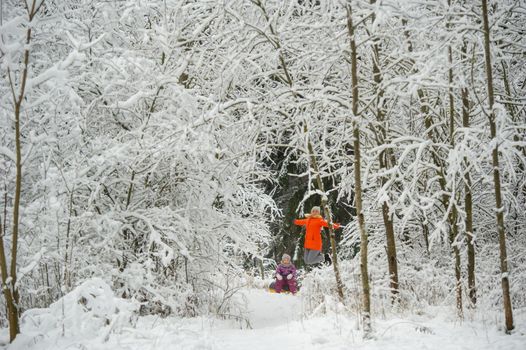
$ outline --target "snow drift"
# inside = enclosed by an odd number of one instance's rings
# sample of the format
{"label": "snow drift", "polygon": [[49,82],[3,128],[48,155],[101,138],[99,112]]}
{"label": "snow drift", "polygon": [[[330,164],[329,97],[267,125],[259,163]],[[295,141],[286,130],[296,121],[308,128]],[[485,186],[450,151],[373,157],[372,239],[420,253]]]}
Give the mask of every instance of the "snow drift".
{"label": "snow drift", "polygon": [[100,278],[93,278],[86,281],[47,308],[27,310],[22,316],[21,333],[12,344],[12,348],[28,348],[36,344],[44,344],[55,341],[60,337],[99,342],[103,342],[107,340],[112,332],[120,332],[123,327],[134,325],[137,319],[139,304],[135,301],[115,297],[111,287]]}

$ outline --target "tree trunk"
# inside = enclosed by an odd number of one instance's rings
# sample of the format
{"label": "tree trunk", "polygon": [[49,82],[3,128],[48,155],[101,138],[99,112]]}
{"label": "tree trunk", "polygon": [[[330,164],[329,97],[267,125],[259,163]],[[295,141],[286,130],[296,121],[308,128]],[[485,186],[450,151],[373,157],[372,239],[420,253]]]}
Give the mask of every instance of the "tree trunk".
{"label": "tree trunk", "polygon": [[[2,290],[6,301],[7,309],[7,316],[9,325],[10,341],[13,341],[16,336],[19,332],[18,316],[17,307],[11,286],[8,279],[8,267],[5,252],[4,240],[3,238],[6,233],[6,227],[0,224],[0,268],[2,284]],[[7,213],[7,193],[5,193],[4,202],[4,220]]]}
{"label": "tree trunk", "polygon": [[10,341],[12,342],[20,331],[19,326],[19,294],[16,288],[17,276],[17,254],[19,231],[20,203],[22,180],[22,159],[20,123],[20,116],[22,109],[22,103],[25,99],[26,85],[29,68],[29,50],[31,38],[31,23],[43,2],[37,6],[37,1],[33,0],[31,7],[26,7],[27,11],[29,24],[26,33],[25,47],[23,57],[23,64],[22,75],[19,80],[20,85],[18,97],[15,92],[15,83],[12,78],[10,68],[7,69],[7,74],[11,90],[14,107],[15,133],[16,176],[15,183],[15,189],[13,209],[13,222],[11,246],[10,276],[7,276],[7,264],[3,239],[1,241],[0,258],[0,262],[2,274],[2,288],[4,292],[8,309],[8,314]]}
{"label": "tree trunk", "polygon": [[69,292],[72,288],[71,273],[71,268],[70,264],[72,258],[70,253],[70,249],[73,250],[73,243],[71,235],[71,218],[73,214],[73,202],[74,186],[71,190],[70,194],[68,210],[69,210],[69,215],[66,228],[66,240],[65,244],[64,267],[64,276],[63,281],[65,289]]}
{"label": "tree trunk", "polygon": [[372,331],[370,311],[370,291],[368,271],[368,235],[366,230],[362,202],[361,171],[360,138],[360,130],[357,120],[359,113],[358,109],[359,105],[358,75],[357,68],[357,54],[356,43],[354,37],[354,28],[352,18],[352,9],[350,3],[347,6],[347,26],[350,39],[351,57],[351,72],[352,92],[353,136],[354,169],[355,185],[355,199],[358,224],[360,235],[360,262],[363,299],[363,317],[364,337],[369,337]]}
{"label": "tree trunk", "polygon": [[458,231],[457,220],[458,216],[457,209],[454,207],[451,214],[450,225],[450,232],[451,234],[450,239],[450,243],[453,249],[455,264],[456,298],[457,314],[460,319],[463,319],[463,313],[462,290],[461,267],[461,260],[460,251],[457,240],[458,235]]}
{"label": "tree trunk", "polygon": [[465,222],[466,228],[467,244],[468,266],[468,295],[472,306],[476,305],[477,298],[476,295],[475,264],[474,234],[473,229],[473,213],[472,204],[471,181],[469,174],[465,174],[465,205],[466,217]]}
{"label": "tree trunk", "polygon": [[[457,240],[458,236],[458,227],[457,223],[458,215],[457,208],[455,204],[456,198],[456,194],[452,192],[452,197],[449,198],[450,203],[453,203],[450,216],[450,243],[452,247],[455,261],[456,296],[457,313],[459,318],[463,319],[462,291],[461,268],[461,262],[460,251]],[[449,65],[448,72],[448,84],[449,106],[449,130],[450,128],[449,136],[451,149],[454,149],[455,143],[455,114],[453,88],[453,63],[452,50],[451,46],[448,46],[448,61]],[[451,0],[448,0],[448,6],[451,6]],[[447,26],[449,29],[450,25],[448,20]]]}
{"label": "tree trunk", "polygon": [[[389,278],[390,276],[391,301],[394,305],[399,299],[398,282],[398,273],[396,247],[396,243],[394,233],[394,225],[388,202],[384,201],[382,204],[382,216],[385,228],[386,240],[386,251],[387,255]],[[380,69],[380,46],[376,38],[372,47],[373,51],[373,79],[376,86],[376,91],[377,95],[376,100],[376,118],[380,126],[378,128],[378,146],[382,146],[385,142],[387,137],[387,127],[385,121],[385,110],[383,100],[384,92],[380,86],[383,78]],[[379,154],[379,171],[388,171],[390,167],[389,159],[393,157],[390,149],[386,149]],[[379,184],[383,187],[387,182],[386,176],[382,176]],[[372,22],[374,22],[376,17],[375,13],[372,14]],[[370,0],[371,5],[377,2],[375,0]]]}
{"label": "tree trunk", "polygon": [[495,116],[493,108],[494,106],[494,93],[490,46],[490,34],[487,5],[487,0],[482,0],[482,10],[484,38],[485,62],[487,78],[487,84],[489,108],[489,114],[488,118],[490,127],[490,134],[492,142],[494,142],[494,147],[492,151],[492,161],[496,208],[496,213],[497,229],[499,237],[500,255],[501,280],[505,318],[505,325],[507,334],[514,329],[512,307],[510,293],[507,261],[506,236],[504,222],[504,209],[502,201],[501,184],[499,164],[499,152],[498,148]]}
{"label": "tree trunk", "polygon": [[[475,270],[475,252],[474,247],[473,216],[473,208],[471,186],[471,178],[468,171],[464,171],[464,179],[465,183],[464,188],[465,194],[464,199],[466,216],[465,220],[467,244],[468,266],[468,295],[472,306],[476,306],[476,293]],[[470,102],[467,87],[463,86],[461,90],[462,100],[462,124],[464,128],[469,128],[470,124]],[[467,57],[466,52],[467,48],[465,42],[461,50],[462,61],[466,61]],[[465,169],[469,169],[469,161],[466,156],[464,159]]]}

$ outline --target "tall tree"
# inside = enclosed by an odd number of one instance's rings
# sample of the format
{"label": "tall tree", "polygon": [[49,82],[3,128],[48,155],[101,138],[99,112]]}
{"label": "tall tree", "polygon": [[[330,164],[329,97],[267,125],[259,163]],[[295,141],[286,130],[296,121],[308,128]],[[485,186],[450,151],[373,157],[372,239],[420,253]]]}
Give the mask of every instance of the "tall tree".
{"label": "tall tree", "polygon": [[[457,193],[454,191],[450,191],[451,194],[449,200],[452,209],[446,208],[446,210],[451,210],[449,215],[450,233],[450,243],[452,247],[454,258],[454,263],[456,286],[456,299],[457,313],[460,318],[463,318],[461,263],[460,248],[459,246],[460,242],[458,238],[458,212],[456,202]],[[453,86],[454,82],[453,61],[453,54],[451,44],[448,44],[448,80],[449,130],[449,137],[450,149],[453,150],[455,146],[455,126],[456,124],[454,98],[454,91]],[[449,31],[451,27],[451,19],[449,14],[447,22],[447,27]],[[451,11],[451,0],[448,0],[448,10]]]}
{"label": "tall tree", "polygon": [[14,106],[15,140],[16,169],[15,182],[15,188],[13,210],[11,240],[11,255],[9,273],[6,258],[4,242],[3,237],[5,233],[6,227],[3,228],[4,232],[0,231],[0,264],[2,279],[2,289],[6,299],[8,310],[10,341],[12,342],[20,331],[19,322],[19,305],[20,297],[17,285],[17,258],[19,235],[20,209],[20,204],[22,189],[22,154],[21,131],[21,114],[23,110],[22,106],[26,96],[26,85],[28,80],[30,57],[30,45],[32,37],[32,23],[44,1],[33,0],[32,3],[25,2],[25,8],[28,22],[26,31],[24,47],[22,58],[22,67],[18,79],[15,77],[16,73],[11,72],[10,66],[7,69],[7,77],[12,95],[12,102]]}
{"label": "tall tree", "polygon": [[[466,156],[464,159],[464,165],[466,170],[463,172],[464,182],[464,208],[466,217],[465,218],[465,232],[467,240],[468,286],[468,294],[470,302],[473,307],[476,303],[476,290],[475,267],[475,251],[474,242],[473,219],[473,206],[472,183],[470,172],[470,161]],[[462,125],[465,129],[470,127],[470,110],[471,110],[468,86],[465,85],[461,87],[462,109]],[[465,40],[461,49],[461,61],[463,65],[466,65],[468,61],[467,52],[467,43]]]}
{"label": "tall tree", "polygon": [[368,236],[365,225],[365,219],[363,207],[362,192],[361,166],[360,133],[359,97],[358,80],[358,65],[357,50],[355,36],[355,28],[353,22],[353,14],[351,4],[347,4],[347,26],[350,43],[351,82],[352,96],[352,117],[354,168],[354,178],[355,200],[356,213],[358,222],[358,227],[360,234],[360,264],[362,287],[362,310],[363,314],[362,318],[364,330],[364,336],[368,337],[372,334],[371,317],[370,292],[368,269]]}
{"label": "tall tree", "polygon": [[[381,57],[381,43],[379,38],[375,38],[372,47],[373,54],[372,63],[373,80],[375,87],[375,113],[377,121],[376,136],[378,148],[389,142],[387,134],[388,132],[388,124],[385,107],[384,90],[382,86],[383,76],[380,65]],[[382,217],[385,229],[386,241],[386,248],[390,286],[392,295],[391,300],[393,304],[398,301],[398,282],[399,278],[398,273],[398,267],[394,229],[394,216],[392,212],[387,198],[385,198],[381,204]],[[382,190],[388,190],[385,188],[388,179],[386,174],[391,170],[393,162],[393,153],[391,148],[386,148],[378,154],[379,169],[381,173],[385,173],[380,178],[380,185]],[[374,24],[376,17],[375,12],[372,12],[371,20]],[[370,0],[370,4],[375,4],[377,0]]]}
{"label": "tall tree", "polygon": [[487,79],[488,109],[487,113],[490,130],[490,136],[493,144],[492,155],[492,163],[495,198],[495,205],[497,228],[499,238],[501,279],[502,290],[506,332],[509,332],[514,329],[513,315],[512,308],[508,270],[505,224],[504,221],[504,207],[502,197],[500,168],[499,165],[499,143],[497,132],[496,117],[494,109],[495,100],[494,99],[493,72],[491,57],[491,45],[490,30],[487,0],[482,0],[482,9],[484,41],[485,65]]}

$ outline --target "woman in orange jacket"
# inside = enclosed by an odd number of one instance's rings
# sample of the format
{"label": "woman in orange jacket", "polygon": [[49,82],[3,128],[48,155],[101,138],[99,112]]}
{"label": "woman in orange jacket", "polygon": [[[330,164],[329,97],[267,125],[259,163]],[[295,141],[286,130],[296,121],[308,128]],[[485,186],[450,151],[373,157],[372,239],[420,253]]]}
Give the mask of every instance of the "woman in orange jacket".
{"label": "woman in orange jacket", "polygon": [[[329,224],[324,220],[320,214],[320,207],[316,206],[311,209],[311,213],[306,215],[306,219],[298,219],[294,220],[294,224],[300,226],[306,226],[306,231],[304,247],[305,248],[304,257],[305,264],[315,264],[323,262],[325,258],[321,252],[322,248],[322,242],[321,233],[322,227],[329,227]],[[332,228],[338,229],[341,225],[334,223]]]}

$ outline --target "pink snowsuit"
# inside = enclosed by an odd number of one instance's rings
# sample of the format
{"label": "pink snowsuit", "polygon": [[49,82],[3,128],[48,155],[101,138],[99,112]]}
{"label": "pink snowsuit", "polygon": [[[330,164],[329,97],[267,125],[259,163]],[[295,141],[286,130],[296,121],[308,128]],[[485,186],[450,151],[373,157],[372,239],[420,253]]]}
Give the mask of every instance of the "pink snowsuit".
{"label": "pink snowsuit", "polygon": [[[289,289],[291,293],[295,294],[297,290],[296,285],[296,267],[291,263],[287,265],[283,264],[279,264],[276,270],[276,274],[283,276],[281,280],[277,279],[275,285],[275,289],[276,293],[280,293],[285,285],[288,285]],[[288,274],[292,274],[292,279],[287,279]]]}

